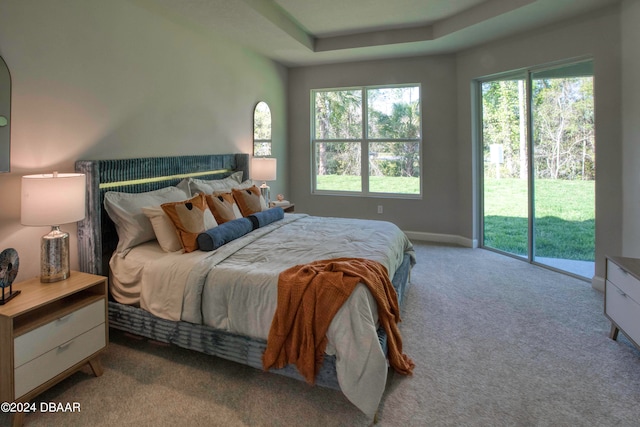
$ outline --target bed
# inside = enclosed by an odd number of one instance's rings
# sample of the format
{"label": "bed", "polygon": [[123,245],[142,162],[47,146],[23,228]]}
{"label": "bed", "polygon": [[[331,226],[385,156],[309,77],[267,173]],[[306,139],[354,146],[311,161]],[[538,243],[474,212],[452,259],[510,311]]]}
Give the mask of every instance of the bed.
{"label": "bed", "polygon": [[[389,271],[400,305],[404,299],[415,257],[410,242],[395,225],[381,221],[315,217],[303,214],[286,214],[255,229],[211,251],[173,252],[163,249],[156,239],[130,243],[125,252],[113,221],[105,206],[105,198],[114,194],[135,197],[182,188],[189,192],[188,182],[228,182],[233,176],[241,183],[249,182],[249,154],[217,154],[210,155],[104,160],[81,160],[76,163],[76,170],[85,174],[88,186],[87,215],[78,225],[78,243],[80,270],[110,277],[109,326],[116,329],[263,369],[262,359],[273,309],[266,301],[277,299],[277,273],[288,266],[320,259],[352,256],[356,253],[380,262]],[[329,341],[322,365],[315,379],[315,385],[341,390],[352,403],[371,418],[376,414],[387,378],[387,336],[382,328],[376,326],[377,314],[375,303],[364,286],[358,285],[332,322],[327,334]],[[269,372],[303,380],[295,366],[289,365]],[[215,306],[221,300],[233,304],[232,308]],[[168,304],[158,295],[171,296]],[[363,352],[353,344],[368,348]],[[353,312],[367,312],[365,317]],[[375,340],[370,338],[372,327]],[[137,278],[129,283],[129,276]]]}

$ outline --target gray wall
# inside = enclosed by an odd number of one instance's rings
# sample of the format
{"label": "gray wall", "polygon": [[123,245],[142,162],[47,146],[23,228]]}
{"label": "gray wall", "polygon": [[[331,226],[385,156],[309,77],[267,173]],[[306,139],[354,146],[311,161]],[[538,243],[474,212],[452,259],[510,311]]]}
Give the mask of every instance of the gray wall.
{"label": "gray wall", "polygon": [[[456,213],[458,209],[458,161],[456,91],[456,64],[454,56],[426,57],[296,68],[289,70],[289,151],[292,162],[290,166],[291,176],[296,181],[291,186],[290,200],[296,202],[296,210],[316,215],[329,216],[355,217],[393,221],[401,228],[416,235],[424,234],[431,238],[439,234],[454,236],[459,235],[459,226]],[[423,115],[422,187],[423,195],[421,200],[414,200],[393,198],[317,195],[311,194],[310,89],[342,87],[357,85],[401,84],[402,83],[420,83],[422,87]],[[377,214],[377,205],[383,205],[383,214]]]}
{"label": "gray wall", "polygon": [[[273,120],[274,155],[279,158],[279,182],[287,182],[286,121],[286,68],[233,44],[203,37],[195,31],[127,1],[119,0],[56,0],[36,1],[2,0],[0,19],[0,52],[10,68],[13,80],[11,174],[0,174],[0,250],[13,246],[21,256],[20,281],[39,274],[39,238],[48,231],[46,227],[24,227],[20,225],[20,177],[27,174],[57,171],[73,172],[75,160],[213,153],[252,152],[253,107],[260,100],[266,100],[271,107]],[[71,234],[71,252],[76,254],[75,223],[62,227]],[[276,182],[272,187],[274,192],[285,192]],[[72,256],[72,268],[77,268],[77,257]]]}
{"label": "gray wall", "polygon": [[623,176],[622,184],[624,205],[623,212],[623,255],[640,258],[640,97],[640,58],[638,42],[640,41],[640,3],[636,0],[625,0],[622,5],[621,19],[622,27],[622,85],[624,89],[622,97],[623,112],[622,116],[623,124],[623,162],[622,166]]}

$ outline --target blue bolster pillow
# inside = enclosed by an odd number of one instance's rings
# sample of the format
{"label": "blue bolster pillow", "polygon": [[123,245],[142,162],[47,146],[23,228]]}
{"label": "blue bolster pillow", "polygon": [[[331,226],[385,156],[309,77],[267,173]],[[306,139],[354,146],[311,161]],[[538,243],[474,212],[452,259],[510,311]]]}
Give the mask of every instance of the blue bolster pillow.
{"label": "blue bolster pillow", "polygon": [[200,250],[205,251],[211,251],[216,249],[231,241],[243,236],[256,229],[264,226],[281,219],[284,218],[284,210],[278,206],[273,208],[250,215],[248,217],[235,219],[221,224],[198,235],[197,242]]}
{"label": "blue bolster pillow", "polygon": [[243,236],[253,230],[252,221],[247,218],[238,218],[219,225],[202,233],[197,236],[197,242],[200,250],[205,251],[211,251],[216,249],[231,241]]}
{"label": "blue bolster pillow", "polygon": [[249,215],[249,217],[253,217],[257,219],[258,227],[262,227],[269,224],[284,218],[284,210],[280,207],[275,207],[266,210]]}

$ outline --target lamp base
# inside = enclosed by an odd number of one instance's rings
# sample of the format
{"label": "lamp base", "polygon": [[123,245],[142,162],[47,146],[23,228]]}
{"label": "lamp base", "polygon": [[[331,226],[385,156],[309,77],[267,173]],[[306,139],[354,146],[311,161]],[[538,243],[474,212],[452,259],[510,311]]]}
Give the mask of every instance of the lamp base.
{"label": "lamp base", "polygon": [[267,208],[270,204],[270,187],[265,183],[267,182],[263,182],[261,186],[259,188],[261,192],[261,194],[265,200]]}
{"label": "lamp base", "polygon": [[41,238],[41,270],[40,281],[44,283],[56,282],[67,279],[70,275],[69,250],[69,234],[63,231],[57,226],[52,226],[51,232]]}

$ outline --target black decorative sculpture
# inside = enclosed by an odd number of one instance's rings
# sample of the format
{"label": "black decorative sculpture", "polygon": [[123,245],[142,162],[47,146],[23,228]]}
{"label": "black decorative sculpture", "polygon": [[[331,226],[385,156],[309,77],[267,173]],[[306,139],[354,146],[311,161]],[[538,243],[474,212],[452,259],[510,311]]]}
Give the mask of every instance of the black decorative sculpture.
{"label": "black decorative sculpture", "polygon": [[[21,290],[13,291],[12,284],[18,274],[19,264],[19,259],[17,251],[12,248],[8,248],[0,253],[0,286],[2,289],[2,295],[0,299],[0,305],[3,305],[21,292]],[[8,295],[5,295],[5,288],[9,286],[9,291]]]}

